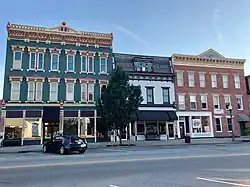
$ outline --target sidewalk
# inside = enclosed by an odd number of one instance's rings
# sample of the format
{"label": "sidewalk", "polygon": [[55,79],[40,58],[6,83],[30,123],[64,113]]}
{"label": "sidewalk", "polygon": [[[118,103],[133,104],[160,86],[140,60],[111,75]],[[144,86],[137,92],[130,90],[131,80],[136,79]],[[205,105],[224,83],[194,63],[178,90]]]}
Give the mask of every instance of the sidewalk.
{"label": "sidewalk", "polygon": [[[219,144],[217,145],[224,144],[237,144],[245,142],[250,142],[250,137],[241,137],[235,139],[237,140],[233,143],[231,138],[212,138],[196,139],[192,139],[190,144],[186,144],[183,139],[172,140],[152,141],[136,141],[124,140],[123,143],[126,144],[133,144],[138,147],[162,146],[174,146],[178,147],[178,146],[199,145],[214,145]],[[42,145],[30,145],[28,146],[8,147],[0,147],[0,154],[9,153],[14,153],[35,152],[42,152]],[[97,143],[88,143],[88,149],[108,148],[106,147],[115,143],[112,142],[99,142]]]}

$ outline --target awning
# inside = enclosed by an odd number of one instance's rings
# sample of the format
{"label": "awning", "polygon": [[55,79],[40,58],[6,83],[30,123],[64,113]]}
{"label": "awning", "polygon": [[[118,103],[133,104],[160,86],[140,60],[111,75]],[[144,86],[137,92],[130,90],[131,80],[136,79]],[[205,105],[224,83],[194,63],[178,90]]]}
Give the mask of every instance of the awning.
{"label": "awning", "polygon": [[175,111],[138,111],[137,114],[137,120],[140,121],[158,121],[156,120],[161,121],[173,121],[178,119],[178,118]]}
{"label": "awning", "polygon": [[241,122],[250,122],[250,117],[248,115],[244,114],[239,114],[238,117],[238,121]]}

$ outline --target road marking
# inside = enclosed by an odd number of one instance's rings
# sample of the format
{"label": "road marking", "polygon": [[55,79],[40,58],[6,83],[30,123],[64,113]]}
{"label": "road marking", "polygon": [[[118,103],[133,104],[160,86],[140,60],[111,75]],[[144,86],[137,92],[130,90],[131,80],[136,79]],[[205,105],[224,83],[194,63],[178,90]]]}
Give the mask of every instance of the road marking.
{"label": "road marking", "polygon": [[121,186],[113,185],[108,185],[111,187],[119,187]]}
{"label": "road marking", "polygon": [[217,180],[206,178],[197,177],[197,180],[201,180],[211,182],[225,184],[236,186],[249,187],[250,187],[250,185],[242,184],[238,183],[228,182]]}
{"label": "road marking", "polygon": [[0,169],[9,169],[28,168],[40,167],[59,166],[65,166],[78,165],[97,164],[114,163],[121,162],[125,162],[144,161],[150,161],[169,160],[183,159],[202,158],[207,158],[226,157],[230,157],[245,156],[249,156],[250,154],[250,153],[236,153],[234,154],[228,154],[210,155],[204,155],[186,156],[182,156],[164,157],[160,157],[146,158],[142,158],[124,159],[108,160],[92,161],[74,162],[65,162],[53,163],[35,164],[18,165],[6,166],[0,166]]}
{"label": "road marking", "polygon": [[0,160],[7,160],[4,158],[0,158]]}

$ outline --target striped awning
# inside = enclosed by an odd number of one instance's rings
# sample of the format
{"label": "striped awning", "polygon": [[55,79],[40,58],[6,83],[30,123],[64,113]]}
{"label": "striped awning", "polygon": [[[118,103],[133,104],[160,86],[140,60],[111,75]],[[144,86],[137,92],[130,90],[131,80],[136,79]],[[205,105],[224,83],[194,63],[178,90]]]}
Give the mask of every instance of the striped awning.
{"label": "striped awning", "polygon": [[250,122],[250,118],[249,115],[243,114],[239,114],[238,117],[238,121],[241,122]]}

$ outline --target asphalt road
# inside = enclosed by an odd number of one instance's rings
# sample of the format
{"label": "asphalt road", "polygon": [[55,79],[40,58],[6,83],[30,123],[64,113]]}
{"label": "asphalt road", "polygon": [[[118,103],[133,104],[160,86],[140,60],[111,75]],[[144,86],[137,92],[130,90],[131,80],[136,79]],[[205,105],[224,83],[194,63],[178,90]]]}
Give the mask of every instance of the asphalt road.
{"label": "asphalt road", "polygon": [[0,154],[0,186],[3,187],[63,187],[190,187],[216,187],[239,186],[250,186],[250,144],[238,144],[240,145],[208,146],[192,146],[180,148],[170,147],[148,147],[139,148],[135,147],[131,148],[112,148],[89,150],[83,155],[76,154],[70,155],[61,155],[37,153],[9,154]]}

